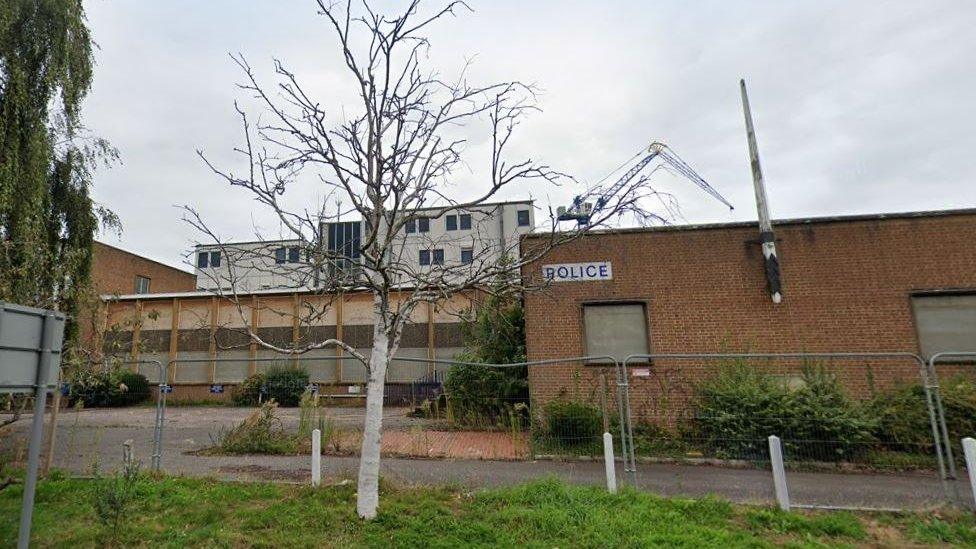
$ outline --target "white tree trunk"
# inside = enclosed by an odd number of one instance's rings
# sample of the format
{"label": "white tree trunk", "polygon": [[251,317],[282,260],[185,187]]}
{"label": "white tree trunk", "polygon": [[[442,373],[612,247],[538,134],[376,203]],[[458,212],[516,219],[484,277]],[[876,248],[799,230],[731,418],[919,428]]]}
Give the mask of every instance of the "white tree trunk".
{"label": "white tree trunk", "polygon": [[384,398],[385,376],[390,359],[389,352],[389,337],[384,327],[387,323],[383,321],[380,305],[381,296],[377,295],[374,299],[374,331],[368,383],[364,427],[358,478],[357,511],[361,518],[370,520],[376,517],[378,504],[378,490]]}

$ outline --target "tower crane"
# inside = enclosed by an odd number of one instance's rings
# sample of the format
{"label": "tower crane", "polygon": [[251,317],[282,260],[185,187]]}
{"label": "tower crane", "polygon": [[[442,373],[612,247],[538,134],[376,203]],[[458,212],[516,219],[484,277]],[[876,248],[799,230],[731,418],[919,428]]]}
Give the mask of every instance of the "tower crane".
{"label": "tower crane", "polygon": [[[647,149],[644,157],[624,173],[616,182],[604,189],[597,187],[591,190],[585,195],[579,195],[575,197],[571,206],[557,208],[557,221],[575,221],[580,225],[588,225],[592,217],[600,212],[610,201],[613,197],[624,191],[628,183],[649,164],[656,159],[660,159],[663,163],[698,186],[708,194],[733,210],[733,205],[700,176],[671,149],[666,144],[659,142],[653,142]],[[596,196],[596,203],[586,202],[586,198]]]}

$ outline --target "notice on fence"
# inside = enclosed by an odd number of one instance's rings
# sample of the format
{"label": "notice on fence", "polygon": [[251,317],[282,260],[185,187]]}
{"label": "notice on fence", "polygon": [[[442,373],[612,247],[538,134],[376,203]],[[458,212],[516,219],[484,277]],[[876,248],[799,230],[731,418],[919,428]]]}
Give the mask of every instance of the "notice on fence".
{"label": "notice on fence", "polygon": [[586,263],[579,263],[557,264],[544,265],[542,269],[544,277],[551,282],[593,281],[600,280],[612,280],[612,267],[611,262],[590,262]]}

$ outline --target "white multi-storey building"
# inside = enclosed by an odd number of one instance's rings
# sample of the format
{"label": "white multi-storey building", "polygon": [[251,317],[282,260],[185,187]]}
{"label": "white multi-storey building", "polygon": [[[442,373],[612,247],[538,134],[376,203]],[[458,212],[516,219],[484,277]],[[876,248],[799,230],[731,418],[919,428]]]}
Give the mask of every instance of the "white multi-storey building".
{"label": "white multi-storey building", "polygon": [[[354,277],[362,238],[365,232],[362,220],[361,221],[323,222],[320,227],[320,241],[312,244],[293,240],[229,243],[219,245],[201,245],[196,248],[196,269],[198,290],[232,289],[241,292],[278,289],[313,289],[321,287],[323,281],[333,279],[338,270]],[[395,242],[394,249],[403,270],[420,273],[442,265],[482,264],[500,260],[504,255],[518,256],[520,237],[532,231],[534,224],[533,201],[485,203],[469,209],[448,211],[437,217],[432,216],[444,209],[439,207],[415,210],[416,219],[408,223]],[[310,259],[318,248],[329,257],[340,256],[347,259],[331,261],[327,273],[315,268]]]}

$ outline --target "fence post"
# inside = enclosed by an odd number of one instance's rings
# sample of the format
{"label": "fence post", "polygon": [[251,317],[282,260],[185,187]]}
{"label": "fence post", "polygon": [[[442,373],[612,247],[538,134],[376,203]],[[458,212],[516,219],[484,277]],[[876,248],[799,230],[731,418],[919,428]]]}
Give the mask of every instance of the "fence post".
{"label": "fence post", "polygon": [[976,439],[970,437],[966,437],[961,441],[966,462],[967,472],[969,477],[972,493],[974,500],[974,508],[976,508]]}
{"label": "fence post", "polygon": [[312,486],[316,487],[320,485],[321,481],[321,431],[315,428],[312,432],[312,439],[311,474],[311,480]]}
{"label": "fence post", "polygon": [[785,511],[790,511],[790,504],[781,444],[780,438],[774,435],[768,437],[769,447],[775,492],[777,501],[780,508]]}
{"label": "fence post", "polygon": [[603,436],[604,448],[604,454],[606,477],[607,487],[609,492],[615,494],[617,491],[615,471],[615,466],[612,436],[609,432],[604,432]]}

